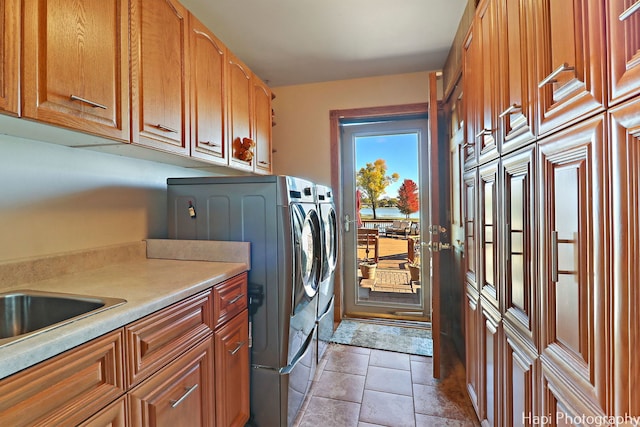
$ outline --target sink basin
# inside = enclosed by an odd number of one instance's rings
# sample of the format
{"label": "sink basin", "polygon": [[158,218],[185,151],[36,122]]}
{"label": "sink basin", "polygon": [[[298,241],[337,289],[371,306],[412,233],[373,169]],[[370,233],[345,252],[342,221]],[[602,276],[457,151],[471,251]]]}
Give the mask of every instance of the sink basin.
{"label": "sink basin", "polygon": [[19,340],[44,331],[55,328],[83,317],[89,316],[124,303],[125,299],[97,297],[82,295],[25,290],[19,290],[0,294],[0,345]]}

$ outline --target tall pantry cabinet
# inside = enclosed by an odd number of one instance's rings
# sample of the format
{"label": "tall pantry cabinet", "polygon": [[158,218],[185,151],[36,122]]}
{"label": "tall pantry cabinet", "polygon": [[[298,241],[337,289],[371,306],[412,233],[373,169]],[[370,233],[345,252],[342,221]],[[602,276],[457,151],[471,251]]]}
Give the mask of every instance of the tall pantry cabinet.
{"label": "tall pantry cabinet", "polygon": [[640,2],[629,0],[598,1],[594,0],[481,0],[463,46],[463,82],[465,105],[464,173],[460,191],[465,230],[466,348],[467,388],[481,423],[488,426],[585,425],[585,417],[640,416],[640,399],[635,391],[640,383],[639,329],[640,281],[640,155]]}

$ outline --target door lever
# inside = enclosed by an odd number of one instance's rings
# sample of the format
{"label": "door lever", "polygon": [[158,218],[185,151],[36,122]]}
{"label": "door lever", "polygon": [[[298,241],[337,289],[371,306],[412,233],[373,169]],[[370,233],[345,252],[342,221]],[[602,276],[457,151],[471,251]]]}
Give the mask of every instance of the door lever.
{"label": "door lever", "polygon": [[350,219],[350,215],[349,214],[345,214],[343,222],[344,224],[344,230],[345,232],[349,232],[350,230],[350,225],[351,223],[355,223],[356,222],[355,218],[354,220]]}

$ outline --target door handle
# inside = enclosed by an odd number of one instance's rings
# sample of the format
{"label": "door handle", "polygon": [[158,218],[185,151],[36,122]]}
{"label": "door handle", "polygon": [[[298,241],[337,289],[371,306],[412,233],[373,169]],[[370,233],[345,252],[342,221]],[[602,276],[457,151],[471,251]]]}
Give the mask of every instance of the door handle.
{"label": "door handle", "polygon": [[350,230],[350,225],[351,223],[355,223],[357,221],[354,219],[350,219],[350,215],[349,214],[345,214],[343,222],[344,226],[344,230],[345,232],[349,232]]}

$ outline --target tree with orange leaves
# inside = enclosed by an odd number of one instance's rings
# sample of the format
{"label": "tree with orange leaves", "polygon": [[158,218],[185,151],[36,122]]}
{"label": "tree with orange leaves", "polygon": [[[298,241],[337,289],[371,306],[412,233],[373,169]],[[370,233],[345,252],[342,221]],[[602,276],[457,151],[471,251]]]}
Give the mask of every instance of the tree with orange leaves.
{"label": "tree with orange leaves", "polygon": [[419,210],[419,200],[418,189],[417,185],[413,180],[409,179],[405,179],[399,189],[398,194],[398,199],[397,206],[400,212],[406,215],[407,219],[409,215]]}

